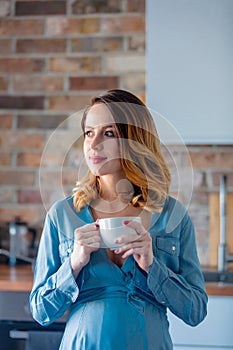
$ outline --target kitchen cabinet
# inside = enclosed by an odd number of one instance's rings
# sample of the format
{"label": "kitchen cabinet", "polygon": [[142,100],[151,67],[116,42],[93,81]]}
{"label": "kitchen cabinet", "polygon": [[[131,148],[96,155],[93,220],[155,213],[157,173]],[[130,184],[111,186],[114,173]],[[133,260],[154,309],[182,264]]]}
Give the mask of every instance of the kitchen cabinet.
{"label": "kitchen cabinet", "polygon": [[232,330],[233,320],[233,296],[210,296],[208,304],[208,313],[206,319],[201,324],[194,328],[187,325],[169,312],[170,330],[174,345],[174,350],[205,350],[209,349],[222,350],[226,349],[233,350],[233,334]]}
{"label": "kitchen cabinet", "polygon": [[32,267],[29,265],[10,266],[4,265],[0,265],[0,340],[0,350],[40,350],[42,349],[57,350],[61,340],[65,325],[67,315],[66,315],[53,324],[47,327],[40,326],[37,322],[34,321],[30,313],[29,300],[29,295],[32,285],[33,274]]}
{"label": "kitchen cabinet", "polygon": [[[233,144],[233,124],[232,120],[233,106],[233,67],[232,63],[233,51],[233,28],[232,24],[233,16],[233,0],[226,0],[147,0],[147,10],[146,14],[147,32],[146,55],[147,89],[146,95],[148,108],[157,113],[153,113],[161,140],[165,143],[179,143],[180,139],[177,135],[177,130],[186,144]],[[162,115],[168,122],[166,123],[160,118],[158,114]]]}

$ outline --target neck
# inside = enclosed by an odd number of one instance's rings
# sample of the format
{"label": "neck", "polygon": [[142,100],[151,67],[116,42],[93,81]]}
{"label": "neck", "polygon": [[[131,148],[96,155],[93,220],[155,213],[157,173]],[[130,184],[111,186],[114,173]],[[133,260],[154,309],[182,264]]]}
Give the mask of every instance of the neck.
{"label": "neck", "polygon": [[119,192],[119,184],[123,182],[123,181],[127,181],[122,173],[115,173],[117,174],[106,175],[99,178],[100,186],[100,192],[99,194],[100,198],[106,201],[114,201],[118,198]]}
{"label": "neck", "polygon": [[97,211],[113,213],[114,212],[119,212],[126,209],[130,204],[133,194],[133,190],[134,192],[133,186],[130,181],[126,179],[123,173],[119,173],[115,174],[107,175],[99,177],[100,187],[99,198],[95,200],[92,204]]}

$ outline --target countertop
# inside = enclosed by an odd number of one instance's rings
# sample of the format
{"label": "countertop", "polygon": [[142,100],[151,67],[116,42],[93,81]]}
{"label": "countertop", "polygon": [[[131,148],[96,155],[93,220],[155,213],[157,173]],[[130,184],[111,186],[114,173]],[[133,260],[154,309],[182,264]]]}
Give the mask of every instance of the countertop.
{"label": "countertop", "polygon": [[33,276],[33,272],[32,267],[30,264],[26,265],[18,265],[14,266],[2,265],[0,263],[0,291],[30,291],[32,287]]}
{"label": "countertop", "polygon": [[[0,264],[0,291],[30,291],[32,287],[33,275],[32,265],[21,265],[11,266]],[[210,296],[233,296],[233,284],[219,283],[207,283],[206,286],[207,294]]]}

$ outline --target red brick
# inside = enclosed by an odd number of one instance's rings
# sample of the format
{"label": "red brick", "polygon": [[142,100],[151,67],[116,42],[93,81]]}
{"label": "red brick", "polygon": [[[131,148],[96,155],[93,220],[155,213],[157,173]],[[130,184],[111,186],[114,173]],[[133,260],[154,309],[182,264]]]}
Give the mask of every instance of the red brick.
{"label": "red brick", "polygon": [[0,181],[1,185],[11,185],[26,186],[35,184],[35,178],[36,180],[35,173],[36,172],[30,171],[25,171],[11,170],[7,170],[5,171],[1,170],[0,173]]}
{"label": "red brick", "polygon": [[37,189],[23,189],[18,191],[17,196],[18,194],[18,203],[21,204],[41,204],[45,205],[47,209],[57,200],[63,198],[62,193],[60,196],[55,190],[53,191],[48,189],[44,189],[41,191]]}
{"label": "red brick", "polygon": [[142,16],[136,16],[138,17],[132,16],[127,16],[123,17],[101,18],[101,32],[105,33],[109,33],[138,32],[144,32],[145,30],[145,18]]}
{"label": "red brick", "polygon": [[176,192],[184,192],[186,196],[188,196],[192,195],[192,191],[195,190],[202,188],[204,184],[203,185],[204,179],[204,174],[200,171],[196,169],[193,175],[193,179],[192,176],[192,169],[186,168],[179,168],[173,171],[172,172],[172,173],[171,191]]}
{"label": "red brick", "polygon": [[[54,168],[63,167],[67,162],[65,157],[65,153],[61,151],[62,150],[64,141],[62,137],[59,141],[60,142],[60,146],[57,150],[46,150],[46,151],[43,155],[41,166],[44,168],[45,167],[56,167]],[[61,146],[62,144],[62,148]],[[68,146],[67,148],[69,148]],[[60,151],[59,150],[60,147]]]}
{"label": "red brick", "polygon": [[11,1],[9,0],[1,0],[0,13],[0,17],[6,17],[11,15]]}
{"label": "red brick", "polygon": [[37,149],[41,149],[44,147],[45,143],[45,135],[39,134],[29,134],[17,132],[5,132],[4,134],[0,134],[0,145],[2,149],[13,149],[18,148],[16,149],[23,148]]}
{"label": "red brick", "polygon": [[192,194],[192,196],[191,201],[192,205],[203,205],[208,206],[209,200],[209,193],[204,191],[197,191],[195,190]]}
{"label": "red brick", "polygon": [[35,223],[37,224],[43,220],[44,214],[44,210],[41,209],[43,208],[38,207],[34,207],[30,205],[18,206],[9,205],[11,206],[3,206],[3,204],[0,208],[0,213],[1,221],[4,222],[9,222],[15,219],[15,217],[20,217],[21,221],[23,221],[31,224]]}
{"label": "red brick", "polygon": [[52,58],[50,61],[50,70],[54,72],[64,72],[64,71],[68,73],[72,72],[84,74],[85,73],[92,73],[96,72],[97,73],[100,71],[101,67],[100,61],[100,57],[96,56],[86,56],[88,57],[62,58]]}
{"label": "red brick", "polygon": [[[189,213],[194,223],[195,228],[199,230],[203,230],[204,229],[208,230],[209,224],[209,217],[208,208],[202,207],[200,211],[200,206],[198,207],[190,207],[189,209]],[[203,237],[204,240],[208,239],[207,237]]]}
{"label": "red brick", "polygon": [[[74,187],[76,182],[77,182],[77,177],[78,175],[77,170],[71,170],[73,169],[66,170],[62,169],[62,171],[43,171],[41,174],[41,185],[45,188],[51,188],[49,189],[58,188],[59,185],[66,186],[71,186],[72,189]],[[62,184],[61,182],[62,179]]]}
{"label": "red brick", "polygon": [[13,116],[10,114],[0,114],[0,129],[8,129],[12,128],[12,126]]}
{"label": "red brick", "polygon": [[16,1],[15,7],[15,11],[16,15],[22,16],[29,15],[61,15],[66,14],[66,1],[62,1],[55,0],[51,1],[43,1]]}
{"label": "red brick", "polygon": [[[4,205],[4,204],[9,203],[13,203],[15,199],[15,191],[12,189],[0,188],[0,203]],[[1,220],[2,222],[2,217]]]}
{"label": "red brick", "polygon": [[7,109],[43,109],[44,107],[44,97],[42,96],[11,96],[5,95],[7,96],[0,96],[0,108]]}
{"label": "red brick", "polygon": [[128,46],[129,50],[141,52],[144,52],[145,50],[145,34],[143,33],[144,34],[139,34],[130,36],[128,40]]}
{"label": "red brick", "polygon": [[7,166],[11,165],[11,153],[1,152],[0,153],[0,166]]}
{"label": "red brick", "polygon": [[29,72],[40,72],[44,71],[45,66],[45,62],[43,59],[29,58],[1,58],[0,61],[0,72],[7,73],[13,73],[20,72],[18,73]]}
{"label": "red brick", "polygon": [[103,77],[104,76],[99,76],[92,77],[94,76],[90,77],[71,77],[69,80],[70,86],[70,90],[97,90],[101,89],[105,90],[110,89],[117,88],[119,87],[118,78],[117,76]]}
{"label": "red brick", "polygon": [[123,38],[121,37],[115,37],[111,38],[107,37],[87,37],[83,38],[76,38],[72,39],[71,43],[72,45],[72,52],[101,52],[116,51],[123,50]]}
{"label": "red brick", "polygon": [[127,0],[127,11],[130,12],[138,12],[144,14],[145,12],[145,1],[147,0]]}
{"label": "red brick", "polygon": [[190,152],[190,155],[192,163],[194,167],[203,168],[220,168],[233,169],[233,151],[229,152],[224,152],[220,150],[216,151],[210,150],[205,150],[201,149],[200,152]]}
{"label": "red brick", "polygon": [[72,3],[72,13],[76,14],[80,14],[101,13],[116,13],[121,12],[122,8],[121,4],[121,0],[107,1],[99,1],[81,0],[77,0]]}
{"label": "red brick", "polygon": [[218,158],[217,165],[220,169],[221,168],[229,169],[233,171],[233,146],[231,152],[224,152],[220,151],[218,155]]}
{"label": "red brick", "polygon": [[25,153],[25,152],[23,153],[19,153],[17,156],[17,165],[20,166],[35,167],[39,167],[40,165],[41,157],[42,153],[30,152]]}
{"label": "red brick", "polygon": [[[23,153],[19,153],[17,156],[17,165],[19,166],[36,167],[40,167],[42,158],[42,153],[29,152],[25,152]],[[48,166],[46,167],[51,167],[51,166],[55,167],[62,166],[62,168],[65,164],[64,160],[65,156],[60,152],[52,152],[46,151],[46,154],[43,155],[43,167]]]}
{"label": "red brick", "polygon": [[61,96],[50,96],[49,99],[49,108],[50,110],[69,111],[73,111],[71,110],[77,111],[81,109],[85,108],[86,105],[90,103],[90,100],[91,96],[87,96],[85,95],[81,96],[77,95],[63,95]]}
{"label": "red brick", "polygon": [[20,19],[22,20],[16,19],[0,19],[0,35],[15,35],[19,36],[20,35],[36,35],[43,34],[44,28],[44,20],[33,19]]}
{"label": "red brick", "polygon": [[[68,131],[66,130],[62,131],[60,130],[55,133],[50,134],[52,135],[48,139],[48,143],[46,144],[46,148],[44,154],[43,152],[42,164],[41,166],[46,168],[47,167],[53,165],[55,165],[53,162],[58,161],[56,165],[60,166],[61,162],[60,159],[66,158],[66,155],[69,150],[75,148],[80,147],[80,144],[79,139],[82,135],[82,131],[80,129],[79,125],[75,125]],[[53,154],[59,153],[60,151],[60,157],[58,156],[54,156]],[[81,118],[81,114],[80,112],[80,116]],[[62,163],[63,165],[63,161],[62,159]],[[78,124],[80,121],[79,119]]]}
{"label": "red brick", "polygon": [[60,19],[54,18],[48,18],[47,21],[47,30],[49,35],[65,35],[90,34],[99,32],[99,19],[97,18],[58,18]]}
{"label": "red brick", "polygon": [[215,166],[217,154],[216,154],[212,152],[205,152],[202,150],[199,151],[201,152],[189,152],[191,159],[193,167],[202,168],[211,167]]}
{"label": "red brick", "polygon": [[0,77],[0,90],[2,91],[6,91],[8,88],[8,79],[5,77]]}
{"label": "red brick", "polygon": [[32,75],[28,76],[24,75],[18,75],[14,77],[13,78],[13,87],[14,91],[61,91],[63,88],[63,79],[62,77],[40,76],[36,76]]}
{"label": "red brick", "polygon": [[4,55],[12,53],[12,47],[11,49],[12,42],[11,44],[11,39],[2,39],[4,40],[0,40],[0,54],[3,55]]}
{"label": "red brick", "polygon": [[146,80],[145,76],[145,72],[134,72],[130,73],[131,72],[124,74],[124,86],[127,90],[134,91],[145,91]]}
{"label": "red brick", "polygon": [[105,70],[105,74],[111,74],[124,76],[124,74],[135,72],[141,72],[145,71],[145,55],[141,53],[125,53],[121,52],[116,54],[112,53],[103,57],[103,63],[102,63]]}
{"label": "red brick", "polygon": [[19,53],[48,53],[65,52],[66,50],[66,39],[18,39],[16,43],[16,52]]}
{"label": "red brick", "polygon": [[66,128],[66,123],[62,123],[68,118],[64,115],[42,115],[38,114],[34,115],[29,115],[19,114],[18,117],[18,121],[17,125],[19,129],[55,129],[59,126],[61,128]]}
{"label": "red brick", "polygon": [[23,204],[42,204],[42,200],[40,192],[40,190],[26,189],[21,189],[23,190],[19,190],[17,194],[18,194],[18,203]]}

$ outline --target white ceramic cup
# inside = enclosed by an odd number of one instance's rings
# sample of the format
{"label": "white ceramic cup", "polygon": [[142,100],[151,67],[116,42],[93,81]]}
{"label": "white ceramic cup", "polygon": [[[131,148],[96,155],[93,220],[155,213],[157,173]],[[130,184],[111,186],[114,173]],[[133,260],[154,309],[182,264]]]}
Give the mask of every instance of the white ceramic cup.
{"label": "white ceramic cup", "polygon": [[100,234],[102,241],[101,247],[107,247],[113,250],[117,248],[123,244],[118,244],[114,243],[114,240],[118,237],[128,234],[133,234],[137,235],[137,232],[132,228],[123,225],[123,221],[136,221],[140,223],[142,222],[140,217],[135,217],[132,216],[128,217],[119,217],[107,218],[99,219],[98,223],[100,228]]}

